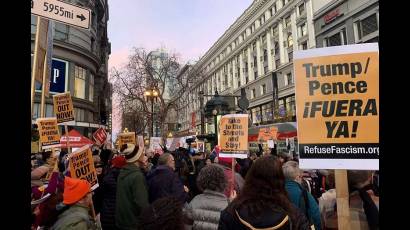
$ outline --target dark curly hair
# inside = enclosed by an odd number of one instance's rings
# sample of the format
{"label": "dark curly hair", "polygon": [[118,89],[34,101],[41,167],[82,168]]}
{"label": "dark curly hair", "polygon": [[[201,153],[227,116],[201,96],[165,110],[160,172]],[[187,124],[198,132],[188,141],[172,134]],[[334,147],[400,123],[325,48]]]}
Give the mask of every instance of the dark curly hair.
{"label": "dark curly hair", "polygon": [[199,189],[203,191],[203,190],[208,189],[213,191],[222,192],[224,191],[227,185],[227,180],[223,169],[221,166],[214,164],[213,164],[203,167],[199,174],[197,178],[197,185]]}
{"label": "dark curly hair", "polygon": [[184,221],[183,217],[182,204],[176,198],[172,197],[166,197],[158,199],[149,206],[143,210],[140,216],[140,225],[138,229],[149,230],[184,230]]}

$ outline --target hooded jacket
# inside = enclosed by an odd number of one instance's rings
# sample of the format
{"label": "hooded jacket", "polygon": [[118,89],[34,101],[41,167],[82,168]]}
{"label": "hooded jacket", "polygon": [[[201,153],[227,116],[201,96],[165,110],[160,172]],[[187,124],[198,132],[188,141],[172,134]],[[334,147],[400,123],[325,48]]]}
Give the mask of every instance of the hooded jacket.
{"label": "hooded jacket", "polygon": [[221,211],[228,206],[228,199],[223,193],[209,190],[205,189],[203,193],[196,196],[186,207],[186,213],[188,217],[194,221],[193,226],[193,230],[214,230],[218,229],[218,225],[220,217]]}
{"label": "hooded jacket", "polygon": [[151,203],[158,199],[163,197],[172,196],[179,200],[183,204],[188,200],[188,194],[184,190],[182,182],[169,166],[164,165],[160,165],[149,173],[147,177],[147,181],[149,189],[149,199],[150,203]]}
{"label": "hooded jacket", "polygon": [[117,182],[115,218],[116,225],[118,228],[126,230],[131,229],[136,230],[139,223],[139,217],[143,209],[149,205],[148,200],[148,195],[146,182],[143,174],[138,166],[134,164],[128,163],[120,170]]}
{"label": "hooded jacket", "polygon": [[296,207],[292,206],[292,208],[295,214],[295,218],[293,220],[285,211],[280,209],[282,208],[274,207],[270,209],[265,209],[263,213],[257,218],[252,218],[246,210],[237,210],[233,216],[228,210],[228,208],[222,211],[219,223],[218,230],[257,230],[264,229],[266,230],[271,229],[286,230],[284,229],[301,230],[311,230],[309,223],[304,214],[299,211]]}
{"label": "hooded jacket", "polygon": [[59,216],[57,222],[50,228],[53,230],[67,230],[71,229],[82,230],[92,230],[96,229],[96,227],[88,214],[89,210],[88,208],[80,205],[73,205],[68,209],[61,214]]}

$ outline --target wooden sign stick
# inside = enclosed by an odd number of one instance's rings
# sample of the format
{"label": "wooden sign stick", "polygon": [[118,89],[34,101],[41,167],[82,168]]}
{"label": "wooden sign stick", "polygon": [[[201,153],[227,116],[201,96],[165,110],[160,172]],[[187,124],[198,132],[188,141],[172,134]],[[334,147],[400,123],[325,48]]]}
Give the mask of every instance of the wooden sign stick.
{"label": "wooden sign stick", "polygon": [[335,170],[336,193],[337,203],[338,228],[340,230],[350,230],[350,221],[349,200],[349,195],[347,177],[347,170]]}
{"label": "wooden sign stick", "polygon": [[232,188],[232,192],[235,188],[235,158],[232,158],[232,186],[231,184]]}
{"label": "wooden sign stick", "polygon": [[64,124],[66,136],[66,141],[67,139],[66,144],[68,150],[68,154],[72,153],[71,152],[71,148],[69,143],[69,139],[68,128],[67,124]]}

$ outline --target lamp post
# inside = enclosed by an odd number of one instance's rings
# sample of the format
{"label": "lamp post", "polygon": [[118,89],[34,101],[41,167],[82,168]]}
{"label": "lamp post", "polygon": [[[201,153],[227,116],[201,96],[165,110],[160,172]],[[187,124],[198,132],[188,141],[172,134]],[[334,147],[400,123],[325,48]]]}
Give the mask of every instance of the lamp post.
{"label": "lamp post", "polygon": [[159,95],[159,91],[154,87],[150,87],[152,88],[147,89],[144,94],[145,94],[147,101],[151,100],[151,129],[152,133],[151,133],[150,137],[154,136],[154,122],[153,118],[154,112],[154,99],[156,102]]}

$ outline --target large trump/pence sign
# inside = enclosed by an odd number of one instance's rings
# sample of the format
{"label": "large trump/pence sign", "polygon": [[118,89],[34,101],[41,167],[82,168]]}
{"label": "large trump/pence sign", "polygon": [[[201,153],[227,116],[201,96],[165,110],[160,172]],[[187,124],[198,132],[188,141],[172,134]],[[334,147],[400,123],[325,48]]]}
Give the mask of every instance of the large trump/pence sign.
{"label": "large trump/pence sign", "polygon": [[57,124],[57,119],[54,117],[50,118],[38,118],[36,122],[38,126],[39,135],[40,137],[40,142],[43,150],[44,149],[55,147],[60,147],[60,136]]}
{"label": "large trump/pence sign", "polygon": [[247,158],[248,148],[248,114],[230,114],[222,116],[220,123],[220,136],[219,141],[221,149],[220,157],[243,158]]}
{"label": "large trump/pence sign", "polygon": [[54,107],[54,111],[57,118],[57,122],[60,123],[72,121],[74,121],[74,114],[73,105],[70,93],[66,91],[66,93],[57,94],[53,96]]}
{"label": "large trump/pence sign", "polygon": [[305,168],[330,169],[358,169],[377,170],[379,162],[379,58],[377,43],[341,46],[299,51],[295,51],[294,58],[295,83],[296,87],[297,122],[300,159],[300,167]]}
{"label": "large trump/pence sign", "polygon": [[95,169],[91,150],[89,146],[84,146],[76,151],[72,153],[71,153],[69,161],[70,173],[72,178],[83,179],[87,180],[91,185],[92,190],[96,189],[99,185],[98,184],[96,169]]}

